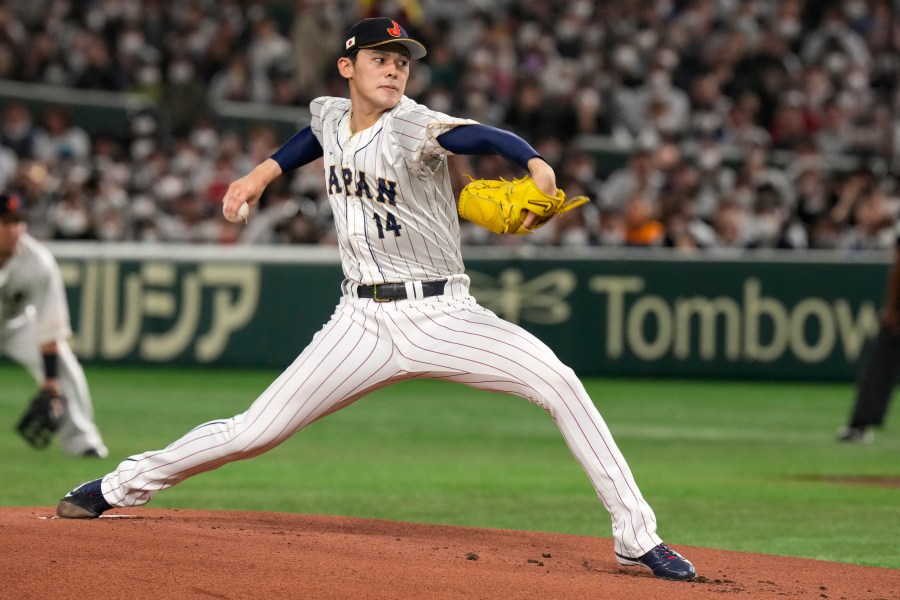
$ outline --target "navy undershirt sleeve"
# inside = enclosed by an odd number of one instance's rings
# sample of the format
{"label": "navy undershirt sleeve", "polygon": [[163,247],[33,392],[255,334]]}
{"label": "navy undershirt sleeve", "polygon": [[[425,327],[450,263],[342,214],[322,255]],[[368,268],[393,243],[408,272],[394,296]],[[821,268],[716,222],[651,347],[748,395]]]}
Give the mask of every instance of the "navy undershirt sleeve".
{"label": "navy undershirt sleeve", "polygon": [[307,126],[296,133],[276,151],[272,154],[271,158],[276,161],[284,172],[298,168],[323,156],[323,149],[309,126]]}
{"label": "navy undershirt sleeve", "polygon": [[474,155],[497,154],[527,170],[527,161],[534,157],[540,157],[539,153],[520,137],[508,131],[485,125],[478,124],[474,125],[460,125],[436,138],[443,148],[455,154],[466,155]]}

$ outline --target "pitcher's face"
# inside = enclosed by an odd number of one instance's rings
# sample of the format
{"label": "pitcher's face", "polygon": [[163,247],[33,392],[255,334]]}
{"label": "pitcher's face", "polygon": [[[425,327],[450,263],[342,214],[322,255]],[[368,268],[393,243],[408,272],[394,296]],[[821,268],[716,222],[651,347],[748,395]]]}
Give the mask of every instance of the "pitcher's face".
{"label": "pitcher's face", "polygon": [[364,49],[360,50],[349,72],[343,76],[348,78],[356,93],[355,96],[367,103],[384,110],[390,110],[399,103],[405,90],[410,70],[410,59],[405,51],[394,51],[393,46],[389,45],[383,48]]}

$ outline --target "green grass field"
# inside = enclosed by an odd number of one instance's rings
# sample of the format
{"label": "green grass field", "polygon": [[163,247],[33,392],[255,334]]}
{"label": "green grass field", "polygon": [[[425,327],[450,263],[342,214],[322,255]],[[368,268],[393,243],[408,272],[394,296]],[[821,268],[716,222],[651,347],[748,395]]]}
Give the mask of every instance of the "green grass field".
{"label": "green grass field", "polygon": [[[895,416],[869,446],[847,446],[833,442],[833,433],[847,415],[852,394],[851,384],[592,379],[586,384],[631,466],[646,498],[657,512],[660,534],[673,545],[684,544],[900,568],[900,424]],[[410,382],[387,388],[315,424],[266,455],[199,476],[159,495],[150,506],[333,514],[433,523],[609,536],[609,518],[549,417],[526,401],[439,382]],[[109,472],[126,455],[163,447],[200,422],[240,413],[277,374],[271,371],[87,366],[98,420],[112,454],[108,459],[74,459],[63,455],[55,445],[42,453],[31,449],[13,432],[14,424],[33,390],[33,382],[16,366],[4,362],[0,366],[0,451],[0,506],[51,506],[74,485]]]}

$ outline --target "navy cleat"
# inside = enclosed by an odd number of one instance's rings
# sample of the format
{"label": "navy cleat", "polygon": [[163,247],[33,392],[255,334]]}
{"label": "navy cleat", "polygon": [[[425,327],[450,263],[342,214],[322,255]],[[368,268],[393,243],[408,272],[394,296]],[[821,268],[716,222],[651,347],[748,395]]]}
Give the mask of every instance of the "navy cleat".
{"label": "navy cleat", "polygon": [[617,562],[626,566],[643,566],[651,570],[656,577],[671,580],[690,580],[696,576],[696,572],[692,564],[677,552],[673,551],[664,544],[660,544],[642,556],[635,558],[627,557],[616,553]]}
{"label": "navy cleat", "polygon": [[60,500],[57,506],[56,513],[58,517],[72,519],[86,519],[97,518],[102,513],[112,508],[103,496],[101,489],[102,479],[97,479],[80,485]]}

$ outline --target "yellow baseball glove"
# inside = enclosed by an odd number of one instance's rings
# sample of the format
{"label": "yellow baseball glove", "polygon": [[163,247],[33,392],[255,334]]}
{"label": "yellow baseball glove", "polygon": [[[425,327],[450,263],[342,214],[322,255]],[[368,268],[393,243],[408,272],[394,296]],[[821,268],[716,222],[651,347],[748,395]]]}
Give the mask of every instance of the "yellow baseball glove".
{"label": "yellow baseball glove", "polygon": [[[561,189],[557,189],[557,196],[550,196],[539,189],[531,177],[527,176],[512,181],[500,180],[474,179],[461,190],[458,205],[458,212],[461,217],[493,232],[503,234],[508,233],[519,234],[530,233],[550,220],[556,214],[568,211],[589,201],[586,196],[577,196],[567,200],[565,194]],[[535,213],[539,217],[529,230],[522,226],[526,215],[525,210]]]}

